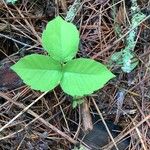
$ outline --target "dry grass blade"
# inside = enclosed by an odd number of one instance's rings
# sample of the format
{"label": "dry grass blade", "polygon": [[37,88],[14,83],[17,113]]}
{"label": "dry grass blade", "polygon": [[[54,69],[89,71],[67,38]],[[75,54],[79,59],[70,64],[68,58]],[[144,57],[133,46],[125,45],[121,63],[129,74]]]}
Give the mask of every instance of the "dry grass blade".
{"label": "dry grass blade", "polygon": [[[0,91],[0,96],[3,97],[14,104],[20,107],[21,108],[23,108],[23,110],[17,115],[12,119],[4,126],[1,128],[0,127],[0,132],[7,127],[16,119],[26,111],[30,114],[35,117],[35,121],[37,119],[47,126],[47,127],[51,129],[62,136],[63,137],[65,138],[72,143],[75,144],[77,143],[77,141],[73,139],[58,129],[54,126],[50,124],[50,123],[46,121],[34,112],[31,110],[28,109],[39,100],[45,95],[48,93],[46,92],[44,93],[40,96],[32,103],[26,107],[22,104],[14,101],[2,93]],[[6,138],[10,137],[8,136],[9,137],[4,137]],[[3,139],[5,138],[0,138]]]}
{"label": "dry grass blade", "polygon": [[6,128],[12,123],[25,112],[33,105],[38,101],[45,95],[48,93],[46,92],[44,93],[35,100],[29,105],[26,107],[17,115],[6,124],[4,126],[0,128],[0,132],[1,132]]}

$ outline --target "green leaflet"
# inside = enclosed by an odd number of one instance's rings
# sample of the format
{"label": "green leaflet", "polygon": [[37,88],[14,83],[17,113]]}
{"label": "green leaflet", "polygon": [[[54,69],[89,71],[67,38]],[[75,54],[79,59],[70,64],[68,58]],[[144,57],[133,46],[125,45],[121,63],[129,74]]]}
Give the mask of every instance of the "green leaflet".
{"label": "green leaflet", "polygon": [[64,66],[63,71],[63,77],[60,84],[63,90],[63,91],[72,96],[82,96],[93,93],[95,91],[104,86],[111,78],[115,77],[105,66],[91,59],[80,58],[78,59],[72,60],[70,61]]}
{"label": "green leaflet", "polygon": [[42,35],[42,44],[45,50],[48,51],[49,54],[52,58],[61,62],[65,62],[72,59],[76,54],[78,50],[79,38],[79,33],[76,27],[76,26],[71,23],[69,23],[65,21],[59,16],[53,20],[48,23],[45,30],[44,31]]}
{"label": "green leaflet", "polygon": [[13,70],[20,76],[24,83],[25,83],[30,86],[31,86],[32,89],[43,91],[47,91],[51,90],[57,86],[60,82],[61,76],[62,78],[61,66],[59,63],[48,56],[45,56],[37,54],[33,54],[25,57],[20,60],[14,65],[10,68]]}

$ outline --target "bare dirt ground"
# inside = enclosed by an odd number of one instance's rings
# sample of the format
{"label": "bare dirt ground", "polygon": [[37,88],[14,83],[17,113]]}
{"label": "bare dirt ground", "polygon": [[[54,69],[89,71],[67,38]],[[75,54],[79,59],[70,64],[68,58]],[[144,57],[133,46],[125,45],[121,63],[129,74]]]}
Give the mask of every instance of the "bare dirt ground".
{"label": "bare dirt ground", "polygon": [[[7,4],[4,0],[0,0],[0,150],[45,150],[49,149],[56,150],[62,149],[66,150],[71,149],[79,142],[79,129],[82,124],[80,111],[80,107],[73,109],[71,105],[71,97],[63,93],[59,87],[52,91],[47,93],[42,93],[33,90],[26,86],[15,73],[11,71],[9,67],[24,56],[33,53],[39,53],[44,54],[41,44],[41,35],[46,23],[58,15],[65,17],[74,0],[18,0],[15,5]],[[134,51],[139,61],[138,66],[129,74],[125,73],[118,67],[114,65],[110,67],[111,71],[117,76],[112,80],[102,89],[87,97],[87,100],[91,115],[98,114],[97,107],[104,118],[114,122],[123,128],[122,132],[113,140],[120,141],[127,136],[130,136],[130,141],[128,147],[129,150],[150,150],[150,19],[147,19],[138,26],[137,41]],[[111,55],[125,47],[125,43],[123,42],[124,36],[128,31],[127,24],[128,26],[131,16],[130,14],[131,0],[86,0],[81,2],[81,6],[73,21],[80,32],[80,43],[78,57],[84,57],[91,58],[108,65]],[[141,11],[146,15],[150,15],[150,0],[137,0],[138,4]],[[114,20],[118,23],[122,31],[121,37],[117,37]],[[120,113],[118,115],[118,104],[117,102],[119,98],[123,98],[123,102]],[[110,149],[108,146],[106,149]]]}

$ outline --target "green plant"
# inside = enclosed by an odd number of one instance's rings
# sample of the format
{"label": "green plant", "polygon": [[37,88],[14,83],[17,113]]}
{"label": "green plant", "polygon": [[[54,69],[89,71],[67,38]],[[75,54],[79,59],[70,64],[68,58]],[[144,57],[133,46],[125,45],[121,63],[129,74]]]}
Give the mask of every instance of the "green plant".
{"label": "green plant", "polygon": [[59,83],[64,92],[74,97],[77,96],[82,96],[87,95],[92,93],[96,90],[103,87],[106,82],[115,76],[102,64],[98,62],[91,59],[83,58],[72,59],[76,54],[78,50],[79,38],[79,33],[76,26],[63,20],[60,16],[58,16],[47,24],[46,28],[42,35],[42,45],[44,49],[48,52],[48,56],[36,54],[26,56],[19,61],[11,67],[23,80],[23,81],[33,89],[42,91],[49,91],[54,89]]}

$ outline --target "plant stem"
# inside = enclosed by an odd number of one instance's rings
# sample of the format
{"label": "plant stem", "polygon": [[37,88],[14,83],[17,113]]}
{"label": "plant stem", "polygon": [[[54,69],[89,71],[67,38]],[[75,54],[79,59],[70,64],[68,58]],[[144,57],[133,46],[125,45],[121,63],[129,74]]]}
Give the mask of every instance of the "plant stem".
{"label": "plant stem", "polygon": [[81,112],[83,127],[84,131],[87,132],[93,129],[92,119],[91,116],[88,103],[87,99],[85,99],[83,103],[81,105]]}

